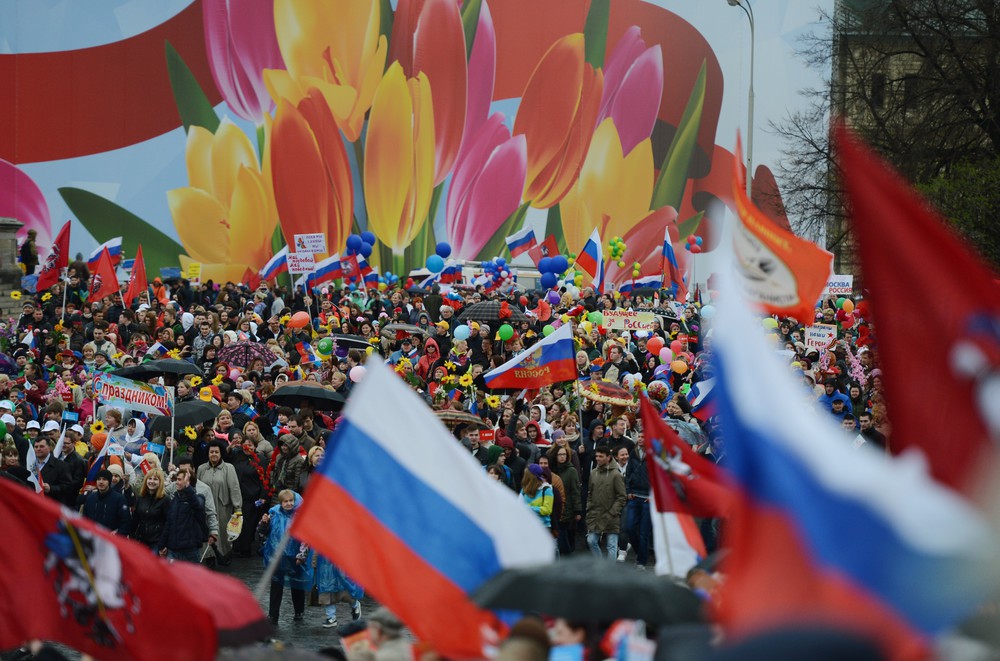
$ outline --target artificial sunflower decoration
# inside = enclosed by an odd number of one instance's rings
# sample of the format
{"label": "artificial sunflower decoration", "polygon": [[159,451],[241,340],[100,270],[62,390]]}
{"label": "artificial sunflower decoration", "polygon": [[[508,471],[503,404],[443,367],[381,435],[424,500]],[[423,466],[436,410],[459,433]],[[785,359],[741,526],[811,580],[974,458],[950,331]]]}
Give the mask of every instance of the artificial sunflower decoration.
{"label": "artificial sunflower decoration", "polygon": [[103,433],[105,430],[105,426],[103,422],[99,420],[97,420],[90,425],[90,430],[92,434]]}
{"label": "artificial sunflower decoration", "polygon": [[186,437],[191,440],[195,440],[197,436],[197,432],[193,426],[186,426],[183,431]]}
{"label": "artificial sunflower decoration", "polygon": [[10,292],[10,297],[14,300],[20,300],[22,296],[21,292],[17,290],[14,290]]}
{"label": "artificial sunflower decoration", "polygon": [[179,359],[180,357],[180,351],[176,348],[169,351],[168,350],[167,356],[174,359]]}
{"label": "artificial sunflower decoration", "polygon": [[454,362],[449,360],[450,361],[446,361],[444,365],[446,369],[450,372],[454,372],[457,368],[457,366]]}
{"label": "artificial sunflower decoration", "polygon": [[212,384],[217,386],[221,385],[224,379],[224,378],[221,374],[217,374],[212,380]]}
{"label": "artificial sunflower decoration", "polygon": [[46,302],[50,300],[51,300],[52,296],[51,292],[47,292],[42,295],[41,300],[42,302]]}
{"label": "artificial sunflower decoration", "polygon": [[473,377],[469,374],[463,374],[459,379],[459,384],[464,387],[470,387],[473,383]]}
{"label": "artificial sunflower decoration", "polygon": [[199,376],[192,376],[190,380],[190,382],[191,386],[195,388],[201,385],[203,379]]}
{"label": "artificial sunflower decoration", "polygon": [[501,404],[501,398],[497,395],[489,395],[485,397],[485,401],[488,407],[495,409],[499,408]]}
{"label": "artificial sunflower decoration", "polygon": [[374,346],[380,346],[381,344],[381,340],[378,336],[370,338],[369,343]]}
{"label": "artificial sunflower decoration", "polygon": [[597,383],[592,383],[590,386],[590,390],[595,393],[599,393],[599,387]]}
{"label": "artificial sunflower decoration", "polygon": [[279,321],[280,325],[285,326],[291,318],[291,316],[287,314],[280,317]]}
{"label": "artificial sunflower decoration", "polygon": [[441,383],[444,384],[454,384],[456,381],[456,377],[452,375],[447,375],[443,377],[442,376]]}
{"label": "artificial sunflower decoration", "polygon": [[57,322],[54,326],[54,331],[58,333],[59,332],[63,331],[65,327],[64,326],[61,322]]}

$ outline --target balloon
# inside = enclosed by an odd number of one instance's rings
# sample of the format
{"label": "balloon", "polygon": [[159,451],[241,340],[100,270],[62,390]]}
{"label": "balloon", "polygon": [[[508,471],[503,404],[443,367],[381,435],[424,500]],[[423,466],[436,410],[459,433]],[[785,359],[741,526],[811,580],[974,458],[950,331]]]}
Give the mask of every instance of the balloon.
{"label": "balloon", "polygon": [[362,243],[359,252],[366,258],[371,256],[373,249],[373,244],[367,243]]}
{"label": "balloon", "polygon": [[543,336],[547,337],[552,334],[555,330],[554,326],[550,324],[546,324],[542,330]]}
{"label": "balloon", "polygon": [[692,246],[691,245],[690,251],[694,254],[698,254],[702,253],[702,249],[700,245],[696,244]]}
{"label": "balloon", "polygon": [[360,235],[352,234],[347,237],[346,244],[347,248],[355,252],[360,251],[363,241]]}
{"label": "balloon", "polygon": [[593,331],[593,326],[592,322],[588,321],[584,321],[581,325],[586,333],[589,334]]}
{"label": "balloon", "polygon": [[701,310],[701,317],[706,320],[713,318],[715,314],[715,308],[711,305],[705,305]]}
{"label": "balloon", "polygon": [[328,356],[332,354],[333,350],[333,343],[332,339],[328,337],[324,337],[318,341],[317,346],[317,352],[322,356]]}
{"label": "balloon", "polygon": [[456,340],[466,340],[471,334],[471,329],[466,325],[461,325],[456,328],[454,332],[454,336]]}
{"label": "balloon", "polygon": [[690,243],[686,243],[684,246],[685,250],[689,251],[690,253],[692,246],[692,244]]}
{"label": "balloon", "polygon": [[850,299],[846,299],[841,307],[841,308],[845,313],[850,314],[854,311],[855,307],[854,303]]}
{"label": "balloon", "polygon": [[619,260],[617,263],[618,267],[621,268],[625,268],[625,263],[623,260]]}
{"label": "balloon", "polygon": [[378,291],[385,291],[387,288],[387,284],[384,282],[379,282],[377,286]]}
{"label": "balloon", "polygon": [[547,299],[550,304],[555,305],[559,303],[561,297],[558,292],[553,291],[548,293]]}
{"label": "balloon", "polygon": [[646,345],[649,352],[655,354],[653,355],[659,354],[661,350],[664,346],[664,340],[659,336],[657,335],[652,337],[648,340]]}
{"label": "balloon", "polygon": [[436,254],[442,258],[446,258],[450,256],[452,249],[449,243],[445,242],[439,242],[437,245],[435,250]]}
{"label": "balloon", "polygon": [[539,260],[538,265],[538,269],[540,273],[548,273],[553,271],[552,264],[552,258],[548,257],[544,257]]}
{"label": "balloon", "polygon": [[425,263],[428,270],[432,273],[439,273],[443,271],[444,267],[444,260],[437,254],[428,256]]}
{"label": "balloon", "polygon": [[376,237],[374,233],[370,231],[366,231],[361,233],[361,239],[366,243],[370,245],[374,245],[376,241]]}
{"label": "balloon", "polygon": [[671,341],[670,348],[674,354],[678,354],[682,352],[684,347],[682,342],[678,340]]}
{"label": "balloon", "polygon": [[604,319],[603,314],[597,311],[595,311],[588,314],[588,320],[593,323],[599,325],[603,324]]}
{"label": "balloon", "polygon": [[696,242],[696,236],[692,234],[687,237],[686,242],[688,244],[692,244]]}
{"label": "balloon", "polygon": [[349,370],[349,377],[353,383],[357,383],[361,381],[364,377],[366,373],[366,367],[359,365],[357,365]]}
{"label": "balloon", "polygon": [[762,320],[762,324],[765,329],[774,329],[778,328],[778,323],[775,319],[771,317],[767,317]]}
{"label": "balloon", "polygon": [[239,378],[241,373],[238,368],[232,368],[229,373],[229,378],[234,381],[237,381]]}
{"label": "balloon", "polygon": [[540,279],[540,283],[543,289],[550,289],[555,287],[558,280],[556,275],[552,273],[543,273]]}
{"label": "balloon", "polygon": [[853,327],[855,322],[855,318],[853,314],[847,314],[842,324],[846,327]]}
{"label": "balloon", "polygon": [[676,373],[682,375],[688,371],[688,364],[684,361],[680,360],[676,360],[670,363],[671,370]]}
{"label": "balloon", "polygon": [[293,314],[287,324],[288,328],[304,328],[310,324],[310,315],[302,310]]}
{"label": "balloon", "polygon": [[658,352],[658,356],[662,364],[666,364],[670,363],[673,357],[670,348],[664,347]]}
{"label": "balloon", "polygon": [[836,305],[837,309],[842,309],[844,304],[845,303],[847,299],[843,297],[841,297],[836,300]]}
{"label": "balloon", "polygon": [[528,300],[527,296],[522,295],[521,297],[520,295],[519,301],[522,306],[527,306],[529,301]]}
{"label": "balloon", "polygon": [[696,239],[696,243],[698,246],[702,246],[703,244],[703,237],[699,236],[697,236]]}
{"label": "balloon", "polygon": [[498,334],[501,340],[505,341],[509,340],[513,337],[514,331],[512,327],[508,324],[502,324],[498,330]]}
{"label": "balloon", "polygon": [[569,266],[568,259],[562,255],[558,255],[552,258],[552,267],[554,272],[558,273],[562,273],[568,270]]}

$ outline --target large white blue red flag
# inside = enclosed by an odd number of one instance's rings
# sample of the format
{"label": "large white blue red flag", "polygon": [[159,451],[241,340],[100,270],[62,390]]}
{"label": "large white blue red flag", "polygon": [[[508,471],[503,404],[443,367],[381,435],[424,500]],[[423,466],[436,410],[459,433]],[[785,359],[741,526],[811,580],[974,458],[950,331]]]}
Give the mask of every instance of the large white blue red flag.
{"label": "large white blue red flag", "polygon": [[[431,644],[440,655],[450,658],[483,658],[484,629],[499,626],[493,614],[475,605],[469,595],[502,569],[553,562],[553,540],[538,518],[507,489],[487,477],[480,464],[448,432],[426,404],[387,367],[370,360],[365,378],[355,387],[338,426],[327,443],[325,459],[310,483],[290,532],[328,558],[404,621],[416,637]],[[385,415],[387,401],[392,403],[392,415]]]}
{"label": "large white blue red flag", "polygon": [[334,254],[315,264],[314,270],[307,277],[307,288],[311,290],[323,284],[343,277],[341,263],[339,254]]}
{"label": "large white blue red flag", "polygon": [[590,275],[595,284],[603,288],[603,273],[604,267],[603,252],[600,235],[597,229],[595,228],[585,245],[576,258],[574,265],[582,271]]}
{"label": "large white blue red flag", "polygon": [[743,496],[731,519],[726,591],[721,600],[723,622],[736,637],[772,626],[816,622],[846,626],[880,643],[889,658],[918,658],[930,637],[958,623],[996,590],[995,573],[989,569],[995,558],[996,540],[978,511],[963,496],[930,478],[924,458],[917,451],[893,458],[864,447],[857,448],[832,420],[804,404],[801,387],[793,381],[786,366],[779,363],[746,305],[734,295],[724,298],[714,330],[717,380],[714,391],[727,450],[725,466]]}
{"label": "large white blue red flag", "polygon": [[92,271],[96,268],[98,262],[104,249],[107,249],[112,261],[112,266],[117,266],[122,260],[122,237],[114,237],[96,248],[87,259],[88,268]]}
{"label": "large white blue red flag", "polygon": [[533,229],[527,227],[506,238],[505,241],[512,258],[516,257],[527,252],[537,245],[535,234]]}
{"label": "large white blue red flag", "polygon": [[564,324],[558,329],[531,347],[518,354],[502,365],[484,375],[486,385],[492,389],[516,388],[521,389],[526,388],[533,389],[562,381],[577,379],[576,354],[571,324]]}
{"label": "large white blue red flag", "polygon": [[288,248],[286,245],[272,257],[259,272],[261,280],[270,280],[276,277],[280,274],[288,271],[287,254],[288,256]]}
{"label": "large white blue red flag", "polygon": [[662,253],[663,286],[666,287],[668,281],[670,282],[675,300],[684,300],[687,295],[687,289],[673,248],[668,226],[665,232]]}

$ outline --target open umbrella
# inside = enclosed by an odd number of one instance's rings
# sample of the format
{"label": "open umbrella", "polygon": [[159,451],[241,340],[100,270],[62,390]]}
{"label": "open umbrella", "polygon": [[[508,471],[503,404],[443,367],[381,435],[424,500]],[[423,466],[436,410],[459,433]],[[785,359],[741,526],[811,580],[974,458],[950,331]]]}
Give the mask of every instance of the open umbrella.
{"label": "open umbrella", "polygon": [[277,358],[273,351],[266,345],[261,343],[247,340],[232,343],[219,349],[217,356],[218,360],[239,368],[248,368],[253,361],[259,358],[263,361],[265,368],[269,367]]}
{"label": "open umbrella", "polygon": [[610,405],[631,406],[636,403],[635,397],[626,389],[614,382],[597,380],[592,379],[588,382],[577,382],[577,386],[579,394],[588,399]]}
{"label": "open umbrella", "polygon": [[657,625],[697,622],[701,620],[701,601],[690,589],[668,578],[655,576],[626,565],[588,556],[584,558],[572,557],[554,564],[504,570],[474,591],[473,600],[482,607],[497,610],[536,611],[546,615],[580,621],[609,622],[619,619],[636,619]]}
{"label": "open umbrella", "polygon": [[504,302],[495,300],[488,300],[468,306],[461,310],[455,318],[464,323],[472,321],[500,324],[505,323],[512,324],[530,320],[519,309]]}
{"label": "open umbrella", "polygon": [[305,403],[311,404],[313,408],[320,410],[333,411],[341,409],[345,402],[345,398],[331,388],[312,381],[295,381],[281,384],[267,400],[271,403],[299,408]]}
{"label": "open umbrella", "polygon": [[[177,403],[175,407],[174,424],[175,431],[184,427],[197,425],[214,419],[223,411],[220,406],[212,402],[206,402],[199,400],[194,400]],[[156,416],[150,424],[150,430],[155,431],[169,433],[171,428],[171,416]]]}
{"label": "open umbrella", "polygon": [[185,360],[172,358],[164,358],[146,362],[136,365],[115,370],[111,372],[113,375],[143,381],[158,377],[178,377],[190,375],[204,376],[203,371],[194,364]]}
{"label": "open umbrella", "polygon": [[416,325],[399,323],[393,323],[385,326],[381,331],[381,335],[391,339],[396,338],[400,333],[404,335],[421,335],[425,336],[429,335],[429,331]]}
{"label": "open umbrella", "polygon": [[366,351],[368,347],[373,346],[368,340],[363,337],[357,335],[343,334],[333,334],[328,336],[336,343],[336,347],[335,353],[339,356],[346,356],[347,350],[354,348],[360,349],[362,351]]}
{"label": "open umbrella", "polygon": [[481,418],[468,412],[450,409],[440,410],[435,412],[439,419],[447,426],[449,430],[454,430],[458,425],[474,426],[483,429],[489,429],[493,426]]}

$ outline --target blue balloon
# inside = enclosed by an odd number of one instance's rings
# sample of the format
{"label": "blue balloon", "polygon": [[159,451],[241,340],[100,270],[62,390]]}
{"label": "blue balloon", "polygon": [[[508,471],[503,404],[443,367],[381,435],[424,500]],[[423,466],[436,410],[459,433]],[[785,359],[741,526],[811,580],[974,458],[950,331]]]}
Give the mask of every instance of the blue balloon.
{"label": "blue balloon", "polygon": [[362,245],[363,241],[360,235],[352,234],[347,237],[346,244],[347,248],[351,250],[356,252],[361,250]]}
{"label": "blue balloon", "polygon": [[444,267],[444,260],[439,256],[435,254],[427,257],[426,264],[427,269],[432,273],[439,273],[443,271]]}
{"label": "blue balloon", "polygon": [[558,273],[563,273],[569,268],[569,264],[568,259],[562,255],[558,255],[552,258],[552,268],[553,272]]}
{"label": "blue balloon", "polygon": [[548,257],[544,257],[539,260],[538,267],[539,272],[544,273],[549,273],[553,271],[552,264],[552,258]]}
{"label": "blue balloon", "polygon": [[495,261],[496,261],[497,264],[501,265],[501,266],[506,264],[506,260],[502,257],[497,257]]}
{"label": "blue balloon", "polygon": [[441,242],[436,245],[435,253],[442,258],[448,258],[452,251],[450,244],[446,242]]}
{"label": "blue balloon", "polygon": [[362,255],[366,258],[371,256],[373,249],[372,244],[363,242],[359,250]]}
{"label": "blue balloon", "polygon": [[384,274],[385,277],[389,279],[391,279],[393,275],[391,272],[387,271]]}
{"label": "blue balloon", "polygon": [[351,283],[348,286],[349,290],[353,292],[354,291],[358,288],[357,287],[355,284]]}
{"label": "blue balloon", "polygon": [[558,280],[556,275],[552,273],[548,272],[541,275],[540,282],[542,287],[546,289],[550,289],[556,286]]}
{"label": "blue balloon", "polygon": [[698,246],[702,246],[703,244],[703,237],[701,236],[696,236],[696,243]]}
{"label": "blue balloon", "polygon": [[364,242],[369,244],[374,245],[376,241],[376,237],[374,233],[370,231],[366,231],[361,234],[361,238]]}
{"label": "blue balloon", "polygon": [[706,320],[711,319],[715,316],[715,308],[711,305],[704,305],[701,310],[701,317]]}
{"label": "blue balloon", "polygon": [[454,332],[454,336],[456,340],[464,340],[468,338],[471,333],[471,329],[466,325],[461,325],[456,328]]}

